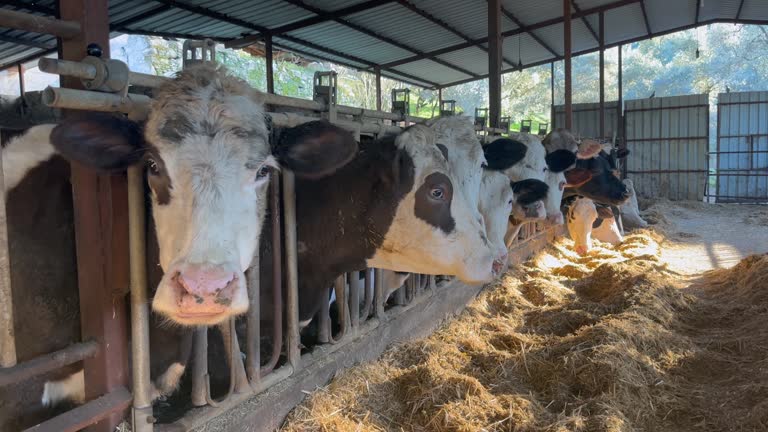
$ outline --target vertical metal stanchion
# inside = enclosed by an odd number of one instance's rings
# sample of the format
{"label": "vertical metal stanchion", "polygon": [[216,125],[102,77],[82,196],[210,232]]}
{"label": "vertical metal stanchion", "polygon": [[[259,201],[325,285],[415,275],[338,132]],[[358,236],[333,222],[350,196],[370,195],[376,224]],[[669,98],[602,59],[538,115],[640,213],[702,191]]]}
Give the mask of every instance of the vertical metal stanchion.
{"label": "vertical metal stanchion", "polygon": [[353,329],[357,330],[359,326],[360,312],[360,291],[365,288],[363,281],[361,281],[359,272],[355,271],[348,274],[349,286],[349,302],[350,324]]}
{"label": "vertical metal stanchion", "polygon": [[295,372],[301,368],[300,343],[300,338],[298,324],[299,317],[298,308],[298,279],[297,256],[296,212],[295,191],[295,180],[294,175],[290,170],[285,170],[282,175],[283,179],[284,226],[285,232],[285,249],[286,257],[285,262],[287,291],[286,300],[286,317],[287,321],[286,350],[289,362]]}
{"label": "vertical metal stanchion", "polygon": [[374,274],[374,314],[377,318],[382,319],[385,317],[384,307],[383,288],[383,271],[380,269],[375,269]]}
{"label": "vertical metal stanchion", "polygon": [[[318,313],[316,316],[318,328],[318,342],[325,344],[331,342],[331,329],[330,308],[328,290],[324,290],[325,293],[322,298],[322,302]],[[338,303],[338,298],[336,300]]]}
{"label": "vertical metal stanchion", "polygon": [[152,411],[152,396],[150,370],[149,345],[149,305],[147,293],[145,197],[143,175],[143,166],[139,165],[129,168],[128,173],[129,238],[131,319],[133,402],[132,414],[133,422],[133,432],[150,432],[154,429],[151,421]]}
{"label": "vertical metal stanchion", "polygon": [[195,330],[194,334],[193,351],[192,386],[192,392],[191,396],[193,405],[198,407],[207,405],[207,386],[208,372],[207,349],[208,342],[207,340],[208,332],[206,326]]}

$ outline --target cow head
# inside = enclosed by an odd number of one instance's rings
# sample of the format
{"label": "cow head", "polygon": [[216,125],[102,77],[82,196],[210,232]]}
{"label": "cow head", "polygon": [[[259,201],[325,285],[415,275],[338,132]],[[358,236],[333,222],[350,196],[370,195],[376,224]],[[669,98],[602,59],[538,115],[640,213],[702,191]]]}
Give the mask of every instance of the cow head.
{"label": "cow head", "polygon": [[408,178],[401,183],[411,185],[397,205],[394,218],[384,237],[383,242],[372,258],[367,260],[367,266],[417,273],[454,275],[468,283],[483,283],[494,279],[499,273],[493,248],[488,240],[476,207],[471,206],[461,188],[461,181],[455,174],[435,141],[435,132],[427,126],[415,125],[404,130],[394,141],[399,153],[394,162],[399,178]]}
{"label": "cow head", "polygon": [[313,122],[288,131],[296,136],[271,149],[262,104],[255,100],[258,95],[243,81],[228,74],[223,68],[202,64],[184,71],[157,90],[146,123],[143,127],[121,116],[91,115],[63,123],[54,129],[51,138],[54,145],[65,157],[102,170],[122,170],[133,164],[144,163],[152,200],[152,209],[160,251],[160,262],[164,275],[156,290],[152,305],[154,310],[180,325],[213,325],[246,311],[249,305],[244,274],[255,254],[265,213],[267,189],[273,170],[283,166],[291,169],[299,176],[316,177],[331,173],[351,159],[357,151],[357,145],[350,135],[325,122]]}
{"label": "cow head", "polygon": [[574,250],[580,255],[586,255],[592,247],[592,226],[598,217],[597,209],[593,201],[587,198],[581,197],[576,197],[567,207],[567,228],[570,236],[574,243]]}
{"label": "cow head", "polygon": [[548,153],[558,150],[567,150],[576,154],[579,159],[588,159],[597,155],[600,151],[602,147],[598,142],[589,139],[579,140],[568,130],[563,128],[558,128],[546,135],[542,141]]}
{"label": "cow head", "polygon": [[566,191],[566,195],[579,195],[587,197],[600,204],[619,206],[628,201],[631,195],[625,184],[616,176],[616,164],[611,162],[611,157],[602,150],[598,155],[590,159],[578,160],[575,169],[566,173],[567,178],[570,176],[575,177],[580,174],[589,174],[589,180],[578,186],[570,188]]}
{"label": "cow head", "polygon": [[497,250],[497,254],[502,265],[502,273],[508,266],[508,250],[505,241],[505,235],[507,231],[509,215],[513,212],[514,194],[509,179],[501,173],[490,171],[484,171],[482,177],[482,181],[480,191],[479,210],[483,217],[487,235],[489,240]]}
{"label": "cow head", "polygon": [[568,184],[564,173],[575,166],[577,159],[575,153],[569,150],[564,149],[560,149],[547,153],[545,158],[547,165],[544,181],[550,187],[544,203],[546,212],[546,223],[549,225],[562,225],[564,222],[560,206],[565,188]]}

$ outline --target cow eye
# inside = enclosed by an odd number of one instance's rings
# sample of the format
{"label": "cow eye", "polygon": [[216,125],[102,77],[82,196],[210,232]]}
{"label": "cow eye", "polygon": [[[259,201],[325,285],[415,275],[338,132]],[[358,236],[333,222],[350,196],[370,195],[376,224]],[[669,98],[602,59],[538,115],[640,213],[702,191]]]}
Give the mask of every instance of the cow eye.
{"label": "cow eye", "polygon": [[155,175],[159,175],[160,173],[159,167],[157,163],[154,159],[148,158],[146,161],[146,165],[148,170],[150,174]]}
{"label": "cow eye", "polygon": [[436,187],[432,189],[431,188],[430,195],[431,197],[437,200],[443,200],[445,195],[444,191],[442,187]]}
{"label": "cow eye", "polygon": [[481,168],[487,168],[488,166],[487,162],[482,162],[481,164]]}
{"label": "cow eye", "polygon": [[257,180],[260,180],[267,177],[269,174],[269,167],[265,165],[261,167],[260,167],[257,173]]}
{"label": "cow eye", "polygon": [[548,168],[546,166],[543,168],[543,172],[547,172]]}

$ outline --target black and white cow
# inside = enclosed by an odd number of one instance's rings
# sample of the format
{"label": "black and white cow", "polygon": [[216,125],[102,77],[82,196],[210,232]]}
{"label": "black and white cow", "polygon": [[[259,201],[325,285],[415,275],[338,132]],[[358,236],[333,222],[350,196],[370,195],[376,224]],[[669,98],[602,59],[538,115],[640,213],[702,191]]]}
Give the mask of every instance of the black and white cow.
{"label": "black and white cow", "polygon": [[51,157],[55,149],[67,158],[101,170],[122,170],[131,165],[145,163],[152,196],[152,208],[159,246],[159,261],[164,274],[156,289],[152,305],[154,311],[179,324],[189,326],[214,325],[248,310],[244,272],[250,265],[259,241],[271,168],[288,168],[296,174],[296,192],[300,319],[307,322],[316,313],[332,281],[342,273],[373,267],[420,273],[455,275],[469,284],[490,281],[499,273],[493,250],[463,193],[454,193],[459,182],[435,143],[434,133],[426,126],[412,126],[398,136],[358,146],[349,133],[320,120],[285,130],[277,144],[270,146],[262,107],[257,94],[248,85],[219,68],[203,65],[182,72],[157,91],[145,126],[119,116],[89,115],[65,122],[49,131],[53,148],[43,139],[40,146]]}
{"label": "black and white cow", "polygon": [[630,199],[625,203],[619,207],[622,222],[624,229],[644,228],[648,228],[648,223],[641,217],[637,198],[632,179],[624,179],[623,182],[630,193]]}
{"label": "black and white cow", "polygon": [[574,243],[574,250],[580,255],[586,255],[592,248],[592,238],[615,246],[622,242],[623,238],[616,222],[615,216],[610,207],[593,203],[591,199],[583,197],[572,197],[564,201],[563,210],[566,215],[568,231]]}

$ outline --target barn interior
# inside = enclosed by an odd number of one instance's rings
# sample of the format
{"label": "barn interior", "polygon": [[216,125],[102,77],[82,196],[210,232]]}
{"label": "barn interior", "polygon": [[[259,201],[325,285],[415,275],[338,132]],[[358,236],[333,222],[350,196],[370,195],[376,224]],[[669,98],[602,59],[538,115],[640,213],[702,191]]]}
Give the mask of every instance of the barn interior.
{"label": "barn interior", "polygon": [[[646,227],[626,232],[621,246],[598,241],[587,256],[576,254],[565,225],[524,224],[509,249],[510,270],[490,285],[469,285],[449,276],[414,274],[387,299],[382,268],[342,273],[331,288],[336,302],[322,305],[310,343],[300,334],[296,228],[295,179],[289,169],[273,177],[269,190],[268,232],[274,248],[246,276],[252,308],[220,329],[196,328],[191,348],[191,366],[174,395],[156,399],[151,386],[153,351],[149,334],[156,318],[149,307],[158,266],[142,168],[109,175],[72,163],[69,184],[56,186],[60,199],[35,207],[5,205],[16,196],[6,192],[0,210],[0,427],[10,431],[350,430],[764,430],[768,427],[764,335],[768,333],[764,288],[768,275],[768,90],[623,99],[623,46],[711,24],[768,25],[768,6],[761,0],[523,0],[272,0],[260,1],[150,0],[0,0],[0,69],[17,73],[20,97],[0,101],[2,144],[32,126],[63,121],[85,112],[116,113],[144,121],[156,90],[170,78],[139,72],[110,57],[110,39],[125,34],[184,40],[184,66],[215,61],[216,46],[245,50],[266,60],[266,86],[262,97],[274,136],[284,129],[322,118],[349,131],[361,142],[429,121],[409,111],[407,86],[436,91],[441,117],[455,116],[455,101],[442,97],[446,88],[487,79],[488,107],[475,110],[472,120],[479,145],[514,133],[502,109],[502,75],[544,65],[551,67],[549,124],[537,130],[524,120],[519,131],[540,137],[560,127],[605,145],[611,154],[630,150],[617,166],[621,179],[631,178]],[[315,73],[310,100],[275,93],[275,57],[285,52],[374,75],[375,109],[339,104],[339,83],[334,71]],[[65,376],[82,367],[85,401],[49,409],[39,403],[45,382]],[[591,103],[572,103],[573,58],[598,53],[599,90]],[[34,65],[61,81],[38,92],[25,89],[25,68]],[[260,329],[259,290],[272,293],[269,308],[280,323]],[[618,48],[618,81],[605,82],[605,51]],[[13,229],[24,221],[52,225],[68,243],[50,242],[37,226]],[[404,83],[385,107],[382,78]],[[270,267],[271,281],[259,281],[259,270]],[[555,65],[563,64],[563,81],[555,80]],[[58,290],[63,300],[51,300],[50,291]],[[555,91],[563,94],[563,104],[555,104]]]}

